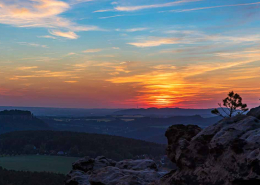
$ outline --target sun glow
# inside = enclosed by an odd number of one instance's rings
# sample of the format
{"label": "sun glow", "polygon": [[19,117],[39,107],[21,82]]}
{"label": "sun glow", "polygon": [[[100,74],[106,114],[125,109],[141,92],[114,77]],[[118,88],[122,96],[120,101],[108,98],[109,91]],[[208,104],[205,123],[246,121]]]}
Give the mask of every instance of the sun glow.
{"label": "sun glow", "polygon": [[[260,15],[259,3],[252,3],[242,0],[239,4],[235,0],[214,2],[195,0],[179,1],[167,3],[163,3],[159,0],[147,1],[126,1],[122,0],[111,3],[101,1],[81,0],[0,0],[0,28],[2,36],[0,42],[0,101],[2,105],[41,106],[92,108],[118,108],[147,107],[163,107],[204,108],[215,107],[226,93],[233,90],[240,94],[250,106],[258,106],[260,90],[259,86],[260,74],[260,48],[259,19]],[[205,22],[205,17],[212,20]]]}

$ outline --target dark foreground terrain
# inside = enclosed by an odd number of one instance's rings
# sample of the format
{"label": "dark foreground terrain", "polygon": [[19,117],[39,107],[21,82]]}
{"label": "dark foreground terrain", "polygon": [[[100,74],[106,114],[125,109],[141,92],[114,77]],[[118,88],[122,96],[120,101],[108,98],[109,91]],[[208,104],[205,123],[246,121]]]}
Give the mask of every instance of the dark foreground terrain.
{"label": "dark foreground terrain", "polygon": [[66,185],[118,185],[122,184],[127,185],[216,185],[260,185],[260,107],[251,110],[247,115],[240,115],[230,118],[226,118],[211,126],[203,130],[197,126],[191,125],[174,125],[169,128],[165,134],[168,140],[167,154],[169,159],[179,167],[167,174],[158,168],[152,160],[125,160],[118,162],[103,157],[99,157],[95,159],[88,158],[84,158],[73,164],[73,169],[67,177]]}
{"label": "dark foreground terrain", "polygon": [[65,175],[50,173],[44,172],[29,172],[17,171],[2,169],[4,168],[0,167],[0,184],[3,185],[60,185],[64,184]]}

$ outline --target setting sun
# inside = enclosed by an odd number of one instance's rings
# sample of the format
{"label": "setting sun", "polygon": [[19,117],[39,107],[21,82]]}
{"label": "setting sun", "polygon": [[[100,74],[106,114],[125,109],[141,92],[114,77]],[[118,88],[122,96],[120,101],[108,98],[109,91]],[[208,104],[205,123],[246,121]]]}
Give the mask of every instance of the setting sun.
{"label": "setting sun", "polygon": [[[248,2],[238,3],[234,1],[225,2],[189,1],[181,1],[171,2],[166,0],[160,1],[151,6],[149,2],[130,2],[120,1],[112,3],[107,2],[63,0],[12,1],[0,0],[0,23],[2,36],[0,41],[1,67],[0,77],[2,78],[0,85],[1,103],[7,105],[89,108],[129,108],[138,106],[143,107],[176,107],[191,108],[195,107],[206,108],[214,107],[220,98],[231,90],[239,92],[251,106],[257,105],[256,100],[259,99],[260,90],[257,85],[260,78],[259,56],[260,46],[260,36],[258,30],[259,2]],[[206,19],[210,19],[211,24],[207,24]],[[248,18],[242,21],[244,17]]]}

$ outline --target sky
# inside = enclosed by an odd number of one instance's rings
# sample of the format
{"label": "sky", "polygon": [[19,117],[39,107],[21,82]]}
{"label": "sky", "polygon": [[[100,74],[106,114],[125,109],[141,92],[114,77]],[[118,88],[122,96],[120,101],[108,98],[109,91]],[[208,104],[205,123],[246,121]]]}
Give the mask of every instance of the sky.
{"label": "sky", "polygon": [[243,101],[251,107],[259,106],[260,86],[260,1],[250,0],[126,0],[0,0],[0,106],[66,107],[71,108],[145,108],[150,107],[213,108],[226,97],[228,92],[234,91],[243,97]]}

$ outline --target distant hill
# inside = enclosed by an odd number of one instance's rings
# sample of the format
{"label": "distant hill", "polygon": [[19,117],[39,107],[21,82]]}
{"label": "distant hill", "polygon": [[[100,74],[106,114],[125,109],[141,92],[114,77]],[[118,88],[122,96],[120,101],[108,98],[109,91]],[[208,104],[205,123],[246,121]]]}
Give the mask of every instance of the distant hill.
{"label": "distant hill", "polygon": [[[216,116],[212,114],[211,111],[213,109],[190,109],[172,108],[160,108],[162,109],[154,108],[150,108],[146,109],[130,109],[120,110],[113,113],[113,115],[140,115],[152,117],[163,117],[182,116],[188,116],[199,115],[203,117],[212,117]],[[221,112],[222,112],[222,110],[218,110]]]}
{"label": "distant hill", "polygon": [[43,121],[33,116],[33,115],[30,111],[14,110],[3,110],[5,111],[0,111],[0,134],[8,132],[26,130],[46,130],[50,129],[48,125]]}
{"label": "distant hill", "polygon": [[[165,108],[157,109],[159,108],[137,109],[85,109],[69,108],[65,108],[31,107],[16,107],[0,106],[0,111],[14,109],[30,111],[36,116],[41,116],[64,117],[83,117],[106,116],[113,115],[111,116],[126,115],[140,115],[150,117],[161,117],[184,116],[190,116],[199,115],[203,117],[214,117],[214,115],[210,113],[212,109],[192,109],[170,108]],[[218,111],[222,112],[222,109]]]}
{"label": "distant hill", "polygon": [[78,117],[97,116],[104,116],[109,115],[115,112],[121,110],[119,109],[86,109],[68,108],[57,108],[39,107],[14,107],[4,106],[0,106],[0,111],[14,109],[30,111],[36,116],[51,116],[70,117]]}
{"label": "distant hill", "polygon": [[117,136],[113,136],[97,134],[79,133],[75,132],[43,131],[20,131],[0,135],[0,154],[22,155],[23,154],[37,154],[60,155],[66,155],[76,157],[81,157],[85,156],[96,157],[102,155],[107,156],[112,159],[117,160],[128,158],[134,158],[145,154],[150,156],[157,157],[161,156],[165,154],[165,145],[162,145],[144,141],[121,137]]}
{"label": "distant hill", "polygon": [[[221,117],[216,117],[204,118],[198,115],[193,116],[176,116],[167,118],[149,117],[114,116],[100,117],[76,118],[41,117],[53,130],[66,131],[71,131],[93,133],[104,134],[121,136],[129,138],[138,139],[149,141],[152,141],[157,143],[166,144],[166,139],[164,135],[168,127],[172,125],[178,124],[182,124],[186,125],[190,124],[197,125],[203,128],[215,123],[222,119]],[[155,139],[159,137],[161,139]]]}

